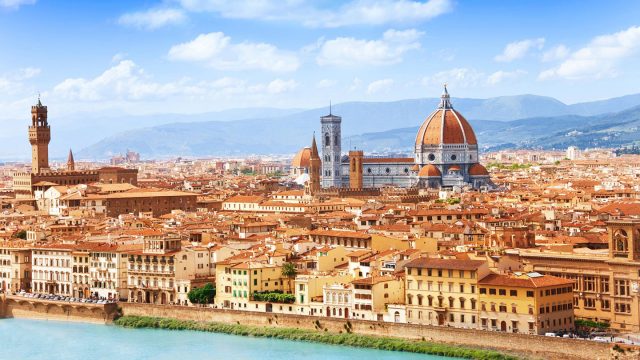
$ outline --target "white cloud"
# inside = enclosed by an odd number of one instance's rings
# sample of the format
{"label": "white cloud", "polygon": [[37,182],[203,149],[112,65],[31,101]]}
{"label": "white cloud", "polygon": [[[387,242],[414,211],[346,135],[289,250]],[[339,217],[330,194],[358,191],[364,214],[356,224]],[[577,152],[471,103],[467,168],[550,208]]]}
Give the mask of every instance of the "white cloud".
{"label": "white cloud", "polygon": [[532,49],[536,49],[541,50],[545,42],[545,38],[539,38],[535,39],[530,39],[514,42],[507,44],[502,54],[496,56],[494,60],[501,62],[510,62],[514,60],[522,58]]}
{"label": "white cloud", "polygon": [[565,58],[569,55],[569,50],[566,46],[561,44],[561,45],[556,46],[547,51],[543,53],[542,60],[544,62],[549,62],[554,61],[561,60]]}
{"label": "white cloud", "polygon": [[273,45],[265,43],[254,43],[248,42],[232,43],[231,38],[220,32],[199,35],[192,41],[172,46],[168,54],[169,59],[178,61],[201,62],[219,70],[242,70],[255,69],[279,72],[289,72],[297,70],[300,64],[297,56],[293,53],[280,50]]}
{"label": "white cloud", "polygon": [[126,102],[184,98],[208,98],[239,94],[274,95],[285,93],[295,89],[298,85],[295,80],[275,79],[269,82],[249,84],[246,80],[229,77],[225,77],[212,81],[197,81],[187,78],[162,83],[153,81],[151,77],[145,74],[144,70],[130,60],[124,60],[92,79],[78,78],[70,78],[63,81],[54,87],[52,96],[65,100],[86,102],[109,101],[122,101]]}
{"label": "white cloud", "polygon": [[69,100],[96,101],[115,98],[129,100],[137,100],[145,98],[161,98],[173,95],[202,93],[200,88],[188,84],[188,79],[183,79],[175,82],[161,83],[154,82],[145,75],[143,70],[130,60],[124,60],[108,69],[98,76],[92,79],[78,78],[70,78],[66,79],[54,87],[53,94]]}
{"label": "white cloud", "polygon": [[491,85],[495,85],[502,82],[506,80],[510,80],[515,79],[527,74],[527,72],[523,70],[508,71],[504,71],[500,70],[495,72],[491,74],[487,77],[487,83]]}
{"label": "white cloud", "polygon": [[37,76],[41,73],[41,69],[32,67],[25,67],[27,68],[22,68],[15,71],[3,74],[0,74],[0,94],[5,95],[14,95],[24,93],[28,83],[24,81],[31,79]]}
{"label": "white cloud", "polygon": [[36,3],[36,0],[0,0],[0,8],[17,9],[21,6],[24,5],[31,5]]}
{"label": "white cloud", "polygon": [[165,26],[183,23],[188,18],[182,9],[162,8],[124,14],[118,19],[118,23],[122,25],[152,30]]}
{"label": "white cloud", "polygon": [[616,76],[617,72],[616,65],[624,59],[638,52],[640,45],[640,26],[634,26],[616,33],[598,36],[593,39],[584,47],[570,54],[566,60],[556,67],[542,71],[539,75],[539,79],[543,80],[553,78],[579,79],[590,78],[599,78]]}
{"label": "white cloud", "polygon": [[316,85],[317,88],[328,88],[333,86],[337,83],[335,80],[327,79],[323,79],[319,81],[318,81]]}
{"label": "white cloud", "polygon": [[415,22],[428,20],[448,12],[452,10],[452,2],[448,0],[431,0],[426,2],[401,0],[397,1],[386,0],[372,1],[358,0],[346,4],[336,11],[330,11],[322,13],[317,17],[311,17],[303,21],[305,25],[317,27],[337,27],[355,25],[382,25],[391,23],[402,24],[409,22]]}
{"label": "white cloud", "polygon": [[289,80],[275,79],[266,85],[266,89],[267,93],[272,94],[279,94],[291,91],[297,87],[297,82],[293,80]]}
{"label": "white cloud", "polygon": [[186,10],[196,12],[213,12],[225,18],[240,19],[254,19],[270,21],[288,21],[300,23],[309,27],[335,27],[355,25],[381,25],[393,23],[404,24],[410,22],[425,21],[451,11],[453,7],[452,0],[411,1],[407,0],[353,0],[333,9],[319,8],[300,0],[247,0],[243,1],[211,0],[182,0],[181,4]]}
{"label": "white cloud", "polygon": [[468,68],[455,68],[448,70],[438,72],[431,76],[423,78],[423,84],[426,86],[440,86],[445,83],[452,85],[454,87],[464,88],[469,87],[474,87],[484,82],[487,75],[474,69]]}
{"label": "white cloud", "polygon": [[394,81],[392,79],[386,78],[388,79],[383,79],[374,81],[369,84],[367,88],[367,93],[370,94],[374,94],[382,91],[387,90],[393,85]]}
{"label": "white cloud", "polygon": [[27,67],[19,70],[17,74],[14,77],[15,80],[20,81],[30,79],[34,77],[35,77],[41,73],[41,69],[32,67]]}
{"label": "white cloud", "polygon": [[322,65],[346,66],[353,65],[387,65],[401,62],[404,54],[409,51],[420,48],[419,38],[424,34],[414,29],[400,31],[391,29],[386,31],[381,39],[377,40],[367,40],[357,39],[350,37],[341,37],[327,41],[323,44],[317,57],[317,64]]}

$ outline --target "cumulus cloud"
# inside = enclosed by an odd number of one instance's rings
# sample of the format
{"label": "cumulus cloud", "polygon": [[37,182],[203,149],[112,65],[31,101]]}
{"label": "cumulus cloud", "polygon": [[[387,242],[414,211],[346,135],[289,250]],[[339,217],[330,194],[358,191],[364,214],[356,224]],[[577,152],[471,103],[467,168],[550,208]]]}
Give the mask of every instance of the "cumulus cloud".
{"label": "cumulus cloud", "polygon": [[270,94],[279,94],[290,91],[294,89],[298,86],[297,82],[294,80],[289,80],[275,79],[266,85],[266,92]]}
{"label": "cumulus cloud", "polygon": [[271,21],[291,21],[310,27],[336,27],[356,25],[381,25],[393,23],[403,24],[409,22],[425,21],[446,13],[452,10],[453,5],[451,0],[435,0],[421,1],[399,0],[354,0],[332,9],[316,7],[302,0],[247,0],[243,1],[207,0],[182,0],[181,4],[185,10],[196,12],[213,12],[225,18],[240,19],[253,19]]}
{"label": "cumulus cloud", "polygon": [[285,80],[278,78],[266,83],[249,83],[245,80],[229,77],[225,77],[212,81],[197,81],[187,78],[181,78],[175,81],[163,82],[156,82],[131,60],[123,60],[94,78],[70,78],[63,81],[54,87],[52,95],[65,100],[76,101],[100,101],[109,100],[132,101],[157,100],[180,96],[206,98],[234,94],[251,94],[274,95],[281,94],[295,89],[298,85],[296,81],[291,79]]}
{"label": "cumulus cloud", "polygon": [[108,69],[98,76],[92,79],[78,78],[69,78],[56,85],[53,90],[54,94],[68,100],[97,101],[113,98],[132,100],[154,97],[159,98],[179,94],[192,94],[202,92],[198,87],[187,85],[187,78],[176,82],[160,83],[154,82],[145,75],[143,70],[130,60],[123,60],[116,65]]}
{"label": "cumulus cloud", "polygon": [[587,45],[568,55],[567,59],[557,66],[543,71],[539,74],[539,79],[543,80],[554,78],[577,79],[611,77],[617,75],[616,65],[625,59],[637,53],[640,46],[640,26],[634,26],[616,33],[598,36],[591,40]]}
{"label": "cumulus cloud", "polygon": [[561,44],[554,47],[544,52],[542,57],[542,61],[544,62],[548,62],[560,60],[564,59],[568,56],[570,51],[569,50],[566,46]]}
{"label": "cumulus cloud", "polygon": [[118,23],[122,25],[152,30],[165,26],[183,23],[187,18],[186,14],[182,9],[164,8],[157,8],[155,9],[151,9],[144,11],[128,13],[124,14],[118,19]]}
{"label": "cumulus cloud", "polygon": [[289,72],[297,70],[300,64],[297,56],[293,53],[280,50],[273,45],[265,43],[254,43],[250,42],[232,43],[231,38],[220,32],[215,32],[200,35],[193,40],[172,46],[168,54],[169,59],[178,61],[199,62],[220,70],[244,70],[255,69],[279,72]]}
{"label": "cumulus cloud", "polygon": [[24,5],[32,5],[36,3],[36,0],[0,0],[0,8],[6,8],[14,10]]}
{"label": "cumulus cloud", "polygon": [[490,85],[495,85],[502,82],[506,80],[512,80],[520,77],[528,73],[523,70],[508,71],[504,71],[500,70],[495,72],[491,74],[487,77],[487,83]]}
{"label": "cumulus cloud", "polygon": [[370,94],[374,94],[380,92],[384,90],[388,90],[390,86],[392,86],[394,82],[392,79],[386,78],[388,79],[383,79],[374,81],[369,84],[367,88],[367,93]]}
{"label": "cumulus cloud", "polygon": [[426,2],[401,0],[397,1],[386,0],[378,1],[370,1],[358,0],[346,4],[336,11],[327,11],[323,12],[317,17],[312,17],[308,18],[303,21],[305,25],[317,27],[337,27],[355,25],[382,25],[392,23],[398,24],[428,20],[448,12],[452,10],[452,2],[448,0],[430,0]]}
{"label": "cumulus cloud", "polygon": [[27,68],[22,68],[15,71],[6,73],[4,74],[0,74],[0,94],[5,95],[14,95],[25,91],[25,81],[33,78],[37,76],[41,73],[41,69],[32,67],[25,67]]}
{"label": "cumulus cloud", "polygon": [[503,52],[495,57],[495,60],[501,62],[510,62],[517,59],[523,58],[530,50],[535,49],[541,50],[544,46],[545,40],[544,38],[539,38],[535,39],[528,39],[507,44]]}
{"label": "cumulus cloud", "polygon": [[387,65],[397,63],[402,61],[402,57],[406,52],[420,48],[419,38],[424,34],[414,29],[400,31],[391,29],[386,31],[381,39],[375,40],[368,40],[358,39],[351,37],[341,37],[324,42],[316,59],[319,65],[347,66],[352,65]]}

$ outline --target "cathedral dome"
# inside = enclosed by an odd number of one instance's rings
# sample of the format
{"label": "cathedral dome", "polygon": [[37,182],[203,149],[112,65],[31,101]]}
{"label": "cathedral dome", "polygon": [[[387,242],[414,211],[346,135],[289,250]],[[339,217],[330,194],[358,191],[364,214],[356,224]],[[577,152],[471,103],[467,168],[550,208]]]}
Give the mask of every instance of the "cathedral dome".
{"label": "cathedral dome", "polygon": [[311,150],[309,147],[306,147],[302,149],[294,156],[291,166],[294,168],[307,168],[310,166]]}
{"label": "cathedral dome", "polygon": [[469,175],[472,176],[489,176],[489,174],[487,170],[483,165],[477,163],[472,165],[469,169]]}
{"label": "cathedral dome", "polygon": [[418,174],[419,177],[441,177],[441,173],[440,171],[435,165],[429,164],[430,165],[426,165],[421,168]]}
{"label": "cathedral dome", "polygon": [[474,132],[471,126],[463,116],[452,107],[447,90],[445,85],[444,93],[441,97],[441,101],[437,109],[430,115],[427,118],[419,129],[416,138],[416,146],[428,145],[455,144],[477,145],[477,140]]}

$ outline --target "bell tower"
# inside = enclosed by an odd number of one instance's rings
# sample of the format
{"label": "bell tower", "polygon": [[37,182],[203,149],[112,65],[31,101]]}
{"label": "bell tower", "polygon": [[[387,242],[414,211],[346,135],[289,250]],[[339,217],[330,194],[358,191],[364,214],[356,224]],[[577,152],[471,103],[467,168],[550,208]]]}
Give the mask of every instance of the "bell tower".
{"label": "bell tower", "polygon": [[363,162],[364,154],[362,150],[350,150],[349,153],[350,168],[349,177],[349,187],[353,189],[363,189]]}
{"label": "bell tower", "polygon": [[321,159],[320,159],[316,143],[315,134],[314,134],[312,142],[311,153],[309,163],[309,178],[307,192],[309,195],[313,195],[317,194],[321,187],[320,184]]}
{"label": "bell tower", "polygon": [[341,117],[332,114],[330,109],[329,115],[321,116],[322,144],[322,187],[328,188],[331,187],[342,187],[340,170],[341,166]]}
{"label": "bell tower", "polygon": [[31,113],[32,123],[28,130],[29,136],[29,141],[32,147],[32,173],[36,174],[39,173],[49,171],[48,154],[48,146],[51,138],[50,131],[50,127],[47,120],[47,107],[42,105],[39,96],[37,104],[31,107]]}

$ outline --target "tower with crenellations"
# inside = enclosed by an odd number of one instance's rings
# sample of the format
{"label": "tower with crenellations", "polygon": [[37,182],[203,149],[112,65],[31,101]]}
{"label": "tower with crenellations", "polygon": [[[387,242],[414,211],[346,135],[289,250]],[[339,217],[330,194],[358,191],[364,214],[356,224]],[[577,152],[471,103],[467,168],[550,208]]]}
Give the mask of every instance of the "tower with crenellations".
{"label": "tower with crenellations", "polygon": [[32,123],[28,130],[29,139],[32,149],[32,173],[37,174],[49,171],[49,153],[48,148],[51,137],[51,132],[47,117],[47,107],[42,105],[39,97],[37,104],[31,107],[31,117]]}

